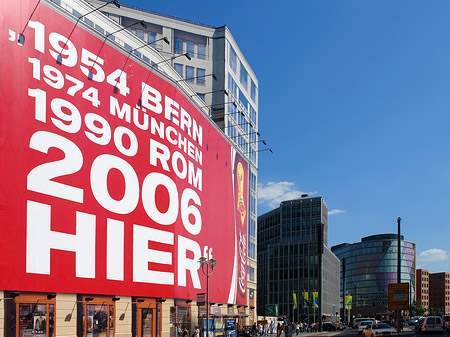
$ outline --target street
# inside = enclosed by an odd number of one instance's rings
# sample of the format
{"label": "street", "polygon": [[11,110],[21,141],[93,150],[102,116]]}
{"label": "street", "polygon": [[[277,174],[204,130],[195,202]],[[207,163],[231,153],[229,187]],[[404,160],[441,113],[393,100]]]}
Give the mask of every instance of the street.
{"label": "street", "polygon": [[[322,337],[331,336],[337,336],[341,337],[352,336],[354,337],[363,335],[358,335],[358,329],[347,328],[342,331],[331,331],[333,332],[328,331],[313,333],[300,333],[298,336],[304,337],[305,336],[324,336]],[[407,326],[398,336],[412,337],[415,336],[425,336],[425,334],[415,330],[413,326]],[[450,337],[450,331],[444,331],[441,333],[432,333],[433,335]],[[272,337],[276,337],[276,333],[268,336]],[[294,332],[291,337],[296,337],[297,336]],[[285,337],[282,333],[281,337]],[[286,337],[290,337],[289,335]]]}

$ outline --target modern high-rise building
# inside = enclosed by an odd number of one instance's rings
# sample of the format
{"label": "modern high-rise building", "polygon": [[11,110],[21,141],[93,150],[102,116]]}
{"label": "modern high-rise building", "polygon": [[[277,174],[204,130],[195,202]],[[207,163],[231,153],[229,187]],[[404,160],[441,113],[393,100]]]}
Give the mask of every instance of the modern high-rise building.
{"label": "modern high-rise building", "polygon": [[[103,13],[136,35],[141,40],[141,45],[148,44],[156,49],[178,73],[184,82],[190,85],[197,95],[204,101],[203,108],[223,131],[234,145],[240,149],[242,154],[249,161],[249,182],[248,247],[248,313],[252,320],[256,320],[256,293],[256,231],[257,209],[258,143],[259,132],[258,127],[258,79],[227,26],[215,27],[142,9],[122,5],[118,8],[112,4],[100,9]],[[124,47],[145,61],[152,63],[139,47],[124,43]],[[96,8],[104,5],[105,1],[87,0]],[[142,21],[145,25],[135,24]],[[83,19],[89,23],[88,18]]]}
{"label": "modern high-rise building", "polygon": [[[349,243],[344,243],[331,247],[332,252],[342,261],[345,259],[345,279],[341,271],[341,288],[340,292],[341,298],[341,310],[342,308],[342,292],[345,287],[346,295],[352,296],[352,306],[350,315],[353,316],[382,318],[388,314],[388,285],[391,283],[397,283],[397,242],[398,234],[380,234],[362,238],[360,242],[351,244]],[[416,286],[415,282],[416,268],[416,245],[412,242],[405,241],[403,236],[401,236],[401,282],[410,284],[410,301],[414,297]]]}
{"label": "modern high-rise building", "polygon": [[258,81],[227,26],[217,28],[121,5],[116,1],[105,2],[77,0],[1,0],[0,31],[5,38],[0,40],[2,83],[0,87],[1,122],[0,153],[0,262],[3,271],[0,280],[0,336],[73,336],[170,337],[181,333],[191,335],[198,327],[204,336],[237,335],[237,327],[256,322],[256,201],[258,149]]}
{"label": "modern high-rise building", "polygon": [[274,313],[287,316],[290,321],[319,321],[323,315],[329,320],[336,321],[340,318],[336,314],[339,310],[339,259],[327,248],[328,211],[327,206],[322,197],[309,197],[304,194],[301,198],[282,202],[279,207],[258,217],[258,290],[257,303],[259,316],[267,315],[272,317]]}
{"label": "modern high-rise building", "polygon": [[440,273],[430,273],[429,276],[429,302],[431,310],[439,309],[442,315],[450,315],[450,272],[442,272]]}
{"label": "modern high-rise building", "polygon": [[424,269],[417,269],[416,272],[416,284],[415,301],[420,303],[422,307],[427,309],[428,310],[424,313],[428,313],[430,294],[429,291],[429,271]]}

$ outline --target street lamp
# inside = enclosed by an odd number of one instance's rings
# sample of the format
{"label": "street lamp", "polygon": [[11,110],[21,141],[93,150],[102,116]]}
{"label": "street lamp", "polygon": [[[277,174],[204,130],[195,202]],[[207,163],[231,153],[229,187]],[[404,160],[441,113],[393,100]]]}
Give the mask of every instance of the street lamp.
{"label": "street lamp", "polygon": [[206,299],[207,309],[206,315],[207,313],[206,321],[207,319],[206,326],[206,337],[209,337],[209,277],[212,275],[215,264],[216,266],[216,261],[213,257],[209,260],[208,260],[204,257],[200,257],[198,261],[200,264],[202,268],[202,272],[207,276],[207,295]]}

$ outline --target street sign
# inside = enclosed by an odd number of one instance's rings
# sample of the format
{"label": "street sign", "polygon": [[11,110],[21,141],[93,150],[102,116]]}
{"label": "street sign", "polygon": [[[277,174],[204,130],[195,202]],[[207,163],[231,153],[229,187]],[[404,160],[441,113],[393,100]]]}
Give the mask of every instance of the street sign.
{"label": "street sign", "polygon": [[388,310],[409,310],[409,283],[393,283],[388,285]]}
{"label": "street sign", "polygon": [[278,316],[278,304],[274,304],[270,305],[266,305],[266,315],[269,316]]}

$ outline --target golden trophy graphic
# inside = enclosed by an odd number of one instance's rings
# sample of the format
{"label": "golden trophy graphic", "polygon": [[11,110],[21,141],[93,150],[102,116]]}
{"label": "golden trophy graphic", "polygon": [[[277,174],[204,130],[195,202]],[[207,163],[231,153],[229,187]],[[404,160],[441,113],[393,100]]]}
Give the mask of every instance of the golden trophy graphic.
{"label": "golden trophy graphic", "polygon": [[244,170],[242,164],[239,162],[237,166],[237,170],[238,190],[238,204],[237,202],[238,210],[241,215],[241,220],[243,226],[244,224],[246,213],[244,201]]}

